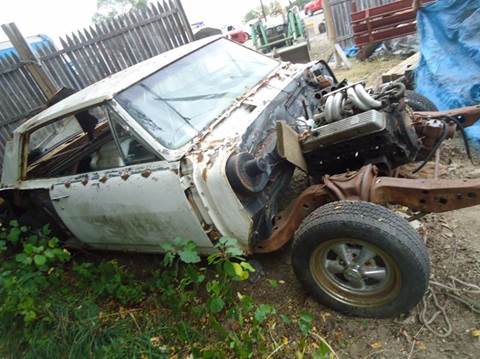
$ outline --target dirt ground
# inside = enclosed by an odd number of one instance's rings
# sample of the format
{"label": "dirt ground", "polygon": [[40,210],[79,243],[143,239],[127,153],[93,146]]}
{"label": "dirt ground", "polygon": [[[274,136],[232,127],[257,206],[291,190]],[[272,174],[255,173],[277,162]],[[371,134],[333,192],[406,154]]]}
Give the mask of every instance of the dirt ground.
{"label": "dirt ground", "polygon": [[[297,281],[290,265],[290,252],[288,247],[276,253],[256,257],[262,265],[266,275],[250,288],[251,294],[259,301],[275,303],[278,309],[292,315],[305,311],[309,312],[316,316],[322,324],[320,330],[341,358],[478,358],[480,351],[480,338],[473,335],[480,327],[480,314],[476,314],[465,305],[444,295],[438,287],[433,288],[441,305],[445,307],[446,315],[452,326],[452,334],[443,338],[433,333],[445,334],[446,323],[441,315],[431,324],[433,332],[420,323],[419,314],[424,308],[423,304],[419,305],[405,318],[377,320],[347,317],[322,306],[306,295]],[[470,283],[480,286],[480,208],[474,207],[443,214],[430,214],[420,220],[420,230],[429,250],[432,267],[431,281],[450,285],[449,275]],[[461,141],[453,141],[444,147],[442,159],[442,177],[480,177],[480,172],[464,158]],[[436,310],[431,297],[427,302],[426,317],[430,319]],[[278,289],[272,289],[267,279],[274,279],[282,283]],[[475,297],[478,304],[479,295]]]}
{"label": "dirt ground", "polygon": [[[266,275],[247,290],[259,301],[276,304],[278,309],[291,315],[306,311],[315,315],[322,324],[320,330],[341,358],[480,358],[480,338],[475,330],[480,329],[480,313],[475,313],[466,305],[444,294],[438,286],[431,285],[440,305],[444,306],[445,316],[438,314],[430,325],[431,331],[419,321],[420,313],[425,309],[425,318],[431,318],[438,309],[435,305],[431,296],[425,297],[426,307],[421,303],[405,318],[377,320],[354,318],[343,316],[317,303],[305,294],[295,277],[290,264],[290,252],[288,247],[276,253],[256,257],[262,265]],[[432,267],[431,281],[451,286],[451,276],[476,285],[480,285],[480,206],[442,214],[431,214],[424,217],[417,223],[429,250]],[[462,140],[456,139],[444,145],[441,158],[441,176],[447,178],[480,178],[480,167],[473,166],[466,158]],[[336,71],[339,78],[347,78],[353,81],[366,79],[371,86],[377,83],[382,73],[402,60],[398,58],[361,63],[355,63],[351,70]],[[281,283],[279,287],[273,290],[267,279],[275,279]],[[445,319],[451,322],[451,335],[444,337],[448,324]],[[471,296],[480,307],[480,293]],[[480,165],[480,156],[476,153],[477,161]]]}

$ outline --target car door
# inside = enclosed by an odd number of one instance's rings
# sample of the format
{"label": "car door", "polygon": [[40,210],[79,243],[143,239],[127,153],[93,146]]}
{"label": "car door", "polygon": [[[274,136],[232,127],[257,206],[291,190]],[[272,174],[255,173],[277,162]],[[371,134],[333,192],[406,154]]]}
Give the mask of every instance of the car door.
{"label": "car door", "polygon": [[138,165],[125,168],[118,168],[86,174],[76,180],[65,178],[65,183],[50,187],[50,198],[57,213],[67,227],[79,240],[96,248],[156,252],[161,251],[161,244],[179,237],[195,241],[202,251],[208,251],[212,244],[203,230],[198,218],[194,214],[179,180],[177,165],[157,162],[146,165]]}
{"label": "car door", "polygon": [[[199,219],[195,214],[187,198],[179,176],[179,163],[162,160],[147,150],[145,145],[110,107],[109,123],[115,141],[104,145],[91,156],[90,165],[98,170],[72,176],[57,178],[49,190],[50,199],[58,215],[71,232],[81,241],[95,248],[148,252],[160,252],[162,243],[173,240],[177,237],[194,241],[202,252],[209,252],[213,245],[203,230]],[[122,158],[117,157],[120,151]]]}

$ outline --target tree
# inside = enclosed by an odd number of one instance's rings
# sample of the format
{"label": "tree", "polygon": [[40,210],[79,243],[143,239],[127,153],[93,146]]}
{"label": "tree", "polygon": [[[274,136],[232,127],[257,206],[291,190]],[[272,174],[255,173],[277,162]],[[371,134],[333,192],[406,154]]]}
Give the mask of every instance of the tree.
{"label": "tree", "polygon": [[133,9],[142,9],[147,7],[148,0],[97,0],[97,10],[95,14],[92,19],[96,23],[124,14]]}
{"label": "tree", "polygon": [[244,22],[246,23],[252,20],[257,19],[260,17],[261,17],[261,12],[257,11],[260,9],[251,9],[244,17]]}
{"label": "tree", "polygon": [[[280,15],[284,12],[284,8],[278,0],[274,0],[269,3],[264,5],[264,9],[266,17],[267,16],[274,15]],[[244,21],[245,23],[252,20],[257,19],[263,16],[262,14],[262,10],[260,6],[250,10],[244,17]]]}
{"label": "tree", "polygon": [[277,0],[270,2],[270,3],[267,7],[268,11],[267,11],[269,15],[280,15],[282,14],[284,10],[283,7],[278,0]]}

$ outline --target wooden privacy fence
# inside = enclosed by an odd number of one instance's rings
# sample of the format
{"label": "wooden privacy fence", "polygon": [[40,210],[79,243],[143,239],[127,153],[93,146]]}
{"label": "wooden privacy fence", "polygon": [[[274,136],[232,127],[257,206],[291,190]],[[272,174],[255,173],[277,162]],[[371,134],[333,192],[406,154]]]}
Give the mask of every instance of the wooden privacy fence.
{"label": "wooden privacy fence", "polygon": [[[26,45],[22,47],[22,40],[17,38],[19,33],[14,24],[1,25],[18,53],[0,57],[0,168],[6,141],[14,130],[22,121],[45,108],[53,88],[57,90],[63,87],[81,89],[112,74],[171,49],[193,41],[193,34],[180,0],[168,0],[149,5],[146,9],[132,11],[125,15],[92,26],[60,38],[62,49],[57,49],[50,42],[37,49],[34,56]],[[44,83],[42,76],[47,76]]]}

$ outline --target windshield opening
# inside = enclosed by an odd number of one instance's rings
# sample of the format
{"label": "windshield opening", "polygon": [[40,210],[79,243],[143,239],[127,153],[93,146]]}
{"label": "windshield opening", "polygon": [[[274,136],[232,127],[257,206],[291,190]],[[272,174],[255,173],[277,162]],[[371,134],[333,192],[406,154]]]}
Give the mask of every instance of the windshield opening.
{"label": "windshield opening", "polygon": [[134,119],[138,122],[165,147],[172,149],[177,149],[183,146],[194,137],[232,104],[235,100],[257,84],[280,64],[274,60],[226,40],[222,40],[214,42],[194,52],[153,74],[117,95],[116,99]]}

